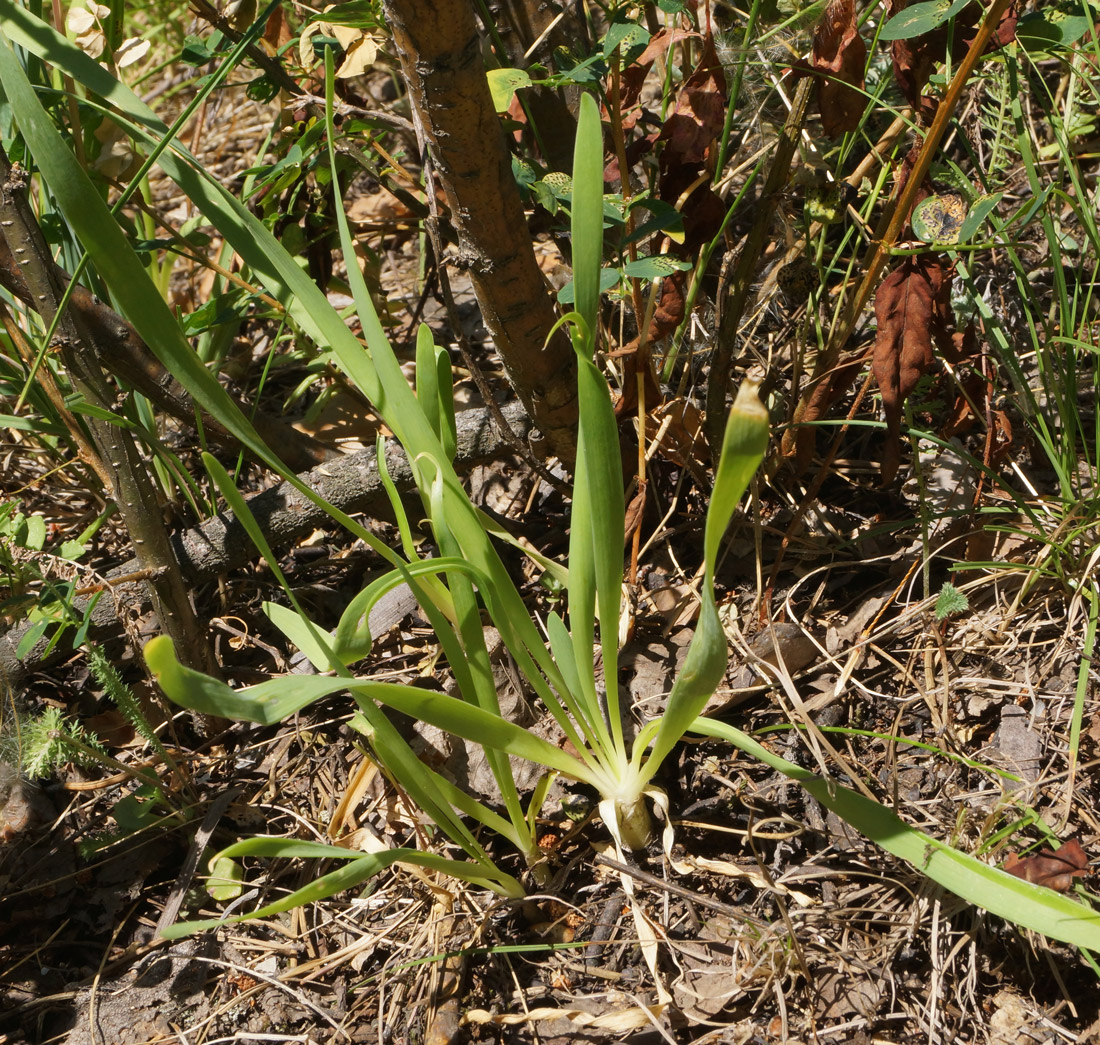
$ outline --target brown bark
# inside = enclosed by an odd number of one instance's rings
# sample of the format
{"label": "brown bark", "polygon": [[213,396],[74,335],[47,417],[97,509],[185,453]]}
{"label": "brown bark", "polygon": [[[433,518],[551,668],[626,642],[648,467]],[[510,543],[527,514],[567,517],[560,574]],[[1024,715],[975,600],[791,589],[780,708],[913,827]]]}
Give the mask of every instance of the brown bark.
{"label": "brown bark", "polygon": [[546,343],[556,315],[533,250],[500,123],[493,108],[470,0],[384,0],[384,11],[396,45],[422,141],[430,148],[447,193],[463,263],[468,266],[482,314],[513,388],[554,453],[570,461],[575,454],[577,413],[576,362],[567,336],[560,330]]}

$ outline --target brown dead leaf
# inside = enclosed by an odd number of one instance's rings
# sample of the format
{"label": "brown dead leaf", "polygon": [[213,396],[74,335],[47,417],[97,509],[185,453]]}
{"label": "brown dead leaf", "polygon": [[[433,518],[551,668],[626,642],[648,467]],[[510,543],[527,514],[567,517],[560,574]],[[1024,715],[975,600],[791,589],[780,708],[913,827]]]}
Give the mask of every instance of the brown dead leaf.
{"label": "brown dead leaf", "polygon": [[[895,80],[910,105],[919,112],[921,123],[927,126],[931,122],[938,104],[936,99],[921,95],[937,63],[945,60],[950,29],[946,24],[918,37],[893,41],[892,52]],[[957,62],[966,54],[974,40],[984,12],[980,5],[971,5],[957,14],[951,27],[952,61]],[[994,50],[1014,40],[1019,7],[1018,3],[1013,5],[1005,12],[986,50]],[[890,0],[887,15],[891,17],[909,6],[910,0]]]}
{"label": "brown dead leaf", "polygon": [[807,468],[815,452],[817,428],[813,425],[827,416],[831,407],[853,383],[863,364],[865,355],[862,351],[854,353],[840,362],[835,369],[827,373],[810,389],[800,423],[790,439],[784,438],[783,450],[786,455],[794,457],[800,470]]}
{"label": "brown dead leaf", "polygon": [[673,333],[683,319],[684,313],[688,273],[683,271],[677,271],[665,276],[662,280],[657,303],[650,326],[648,338],[651,342],[660,340]]}
{"label": "brown dead leaf", "polygon": [[964,434],[972,429],[982,419],[974,411],[975,406],[980,410],[984,406],[988,388],[985,378],[980,373],[973,373],[966,376],[961,382],[945,424],[941,429],[941,433],[945,439]]}
{"label": "brown dead leaf", "polygon": [[864,108],[864,70],[867,52],[865,43],[858,31],[854,0],[832,0],[814,34],[812,68],[819,76],[818,101],[824,132],[831,137],[857,128]]}
{"label": "brown dead leaf", "polygon": [[951,345],[945,318],[950,314],[949,287],[941,260],[937,255],[928,254],[908,258],[886,276],[876,294],[875,303],[878,331],[872,358],[872,369],[880,388],[887,425],[887,439],[882,460],[882,483],[889,483],[896,473],[899,459],[898,445],[903,402],[933,361],[933,343]]}
{"label": "brown dead leaf", "polygon": [[678,397],[668,401],[651,412],[646,420],[646,439],[650,442],[658,440],[662,455],[681,467],[689,468],[694,474],[701,471],[701,463],[706,459],[705,442],[702,430],[702,416],[697,407],[684,397]]}
{"label": "brown dead leaf", "polygon": [[[915,164],[921,152],[921,146],[919,142],[912,146],[896,170],[895,177],[894,199],[899,198],[904,191]],[[910,220],[913,210],[929,196],[933,194],[933,189],[930,177],[926,175],[914,196],[909,212],[906,216],[906,223]],[[909,232],[911,236],[911,227],[907,226]]]}
{"label": "brown dead leaf", "polygon": [[615,405],[615,416],[619,419],[631,418],[637,413],[640,376],[647,412],[663,402],[663,394],[652,361],[649,351],[639,353],[639,339],[635,338],[615,354],[623,359],[623,391]]}
{"label": "brown dead leaf", "polygon": [[266,24],[263,39],[265,47],[269,54],[274,55],[278,54],[292,41],[294,37],[290,30],[281,4],[270,15]]}
{"label": "brown dead leaf", "polygon": [[1078,840],[1072,837],[1057,850],[1045,849],[1032,856],[1021,858],[1015,853],[1008,854],[1003,869],[1010,874],[1035,884],[1066,893],[1071,888],[1074,877],[1085,877],[1089,871],[1089,861]]}
{"label": "brown dead leaf", "polygon": [[622,82],[620,94],[620,104],[625,130],[633,126],[636,116],[632,119],[628,110],[637,103],[649,71],[656,60],[664,55],[677,43],[687,39],[699,39],[702,35],[692,30],[672,29],[665,27],[653,35],[644,50],[635,61],[622,71]]}
{"label": "brown dead leaf", "polygon": [[673,164],[701,165],[710,158],[712,148],[725,123],[727,96],[726,82],[722,64],[717,54],[712,34],[708,33],[704,41],[696,68],[684,83],[679,93],[674,109],[666,120],[660,136],[667,144],[662,156],[662,167],[666,169]]}
{"label": "brown dead leaf", "polygon": [[143,738],[137,738],[135,729],[128,719],[118,711],[109,710],[84,720],[85,727],[103,744],[109,748],[115,749],[133,746],[141,746],[145,742]]}
{"label": "brown dead leaf", "polygon": [[721,62],[716,53],[713,37],[708,33],[701,48],[696,68],[684,83],[657,139],[665,143],[660,160],[659,196],[664,202],[680,206],[684,225],[684,239],[673,252],[678,256],[694,259],[701,244],[713,238],[725,215],[726,205],[711,188],[709,179],[703,176],[713,167],[715,145],[724,125],[728,101],[726,81]]}
{"label": "brown dead leaf", "polygon": [[624,527],[624,543],[628,543],[642,522],[644,514],[646,498],[645,489],[639,489],[626,508]]}

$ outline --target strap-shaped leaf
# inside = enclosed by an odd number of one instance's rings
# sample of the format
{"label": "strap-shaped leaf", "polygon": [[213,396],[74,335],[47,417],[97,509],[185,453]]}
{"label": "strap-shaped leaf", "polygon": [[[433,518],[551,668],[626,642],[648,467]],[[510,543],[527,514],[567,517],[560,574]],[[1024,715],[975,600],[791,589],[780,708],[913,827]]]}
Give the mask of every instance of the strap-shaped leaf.
{"label": "strap-shaped leaf", "polygon": [[718,616],[714,595],[714,569],[723,536],[733,513],[748,487],[767,450],[769,427],[767,411],[757,396],[757,383],[746,380],[739,390],[727,421],[714,487],[707,513],[704,542],[704,578],[701,588],[700,617],[682,670],[675,682],[653,744],[640,775],[643,781],[648,781],[674,746],[689,728],[723,678],[728,658],[727,641]]}
{"label": "strap-shaped leaf", "polygon": [[353,888],[397,862],[411,863],[489,888],[508,896],[521,897],[525,892],[515,879],[501,872],[494,876],[486,873],[491,869],[479,864],[452,860],[411,849],[395,849],[375,854],[362,853],[327,845],[283,839],[260,837],[234,844],[219,853],[216,857],[252,856],[325,858],[349,861],[346,865],[316,879],[285,897],[249,913],[224,919],[212,919],[178,923],[165,929],[162,934],[165,938],[176,939],[196,932],[245,921],[270,917]]}
{"label": "strap-shaped leaf", "polygon": [[1037,886],[983,863],[911,827],[888,808],[837,783],[780,758],[736,728],[707,718],[698,718],[691,731],[729,741],[748,754],[796,781],[820,802],[883,849],[904,860],[955,895],[1009,921],[1059,940],[1094,951],[1100,950],[1100,913],[1052,890]]}
{"label": "strap-shaped leaf", "polygon": [[168,697],[183,706],[214,715],[267,724],[275,723],[320,699],[347,690],[358,699],[374,700],[461,737],[521,757],[597,787],[608,786],[598,773],[559,748],[504,719],[454,697],[406,686],[364,679],[285,676],[237,691],[219,681],[181,665],[169,638],[159,635],[143,648],[147,664]]}

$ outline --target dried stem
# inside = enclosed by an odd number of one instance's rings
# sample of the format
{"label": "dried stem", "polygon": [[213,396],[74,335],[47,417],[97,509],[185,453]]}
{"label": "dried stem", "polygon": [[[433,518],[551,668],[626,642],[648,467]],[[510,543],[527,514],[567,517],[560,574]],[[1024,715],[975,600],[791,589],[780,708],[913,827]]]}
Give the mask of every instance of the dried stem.
{"label": "dried stem", "polygon": [[[200,627],[170,541],[153,483],[130,430],[92,416],[87,423],[111,482],[114,495],[141,567],[150,571],[148,583],[155,612],[165,632],[172,638],[183,659],[195,669],[217,674],[218,669],[204,629]],[[4,151],[0,148],[0,230],[39,313],[47,324],[53,321],[62,292],[49,251],[25,194],[25,172],[11,165]],[[67,309],[58,322],[55,344],[75,390],[94,408],[110,413],[115,406],[111,389],[99,366],[91,337],[77,312]]]}

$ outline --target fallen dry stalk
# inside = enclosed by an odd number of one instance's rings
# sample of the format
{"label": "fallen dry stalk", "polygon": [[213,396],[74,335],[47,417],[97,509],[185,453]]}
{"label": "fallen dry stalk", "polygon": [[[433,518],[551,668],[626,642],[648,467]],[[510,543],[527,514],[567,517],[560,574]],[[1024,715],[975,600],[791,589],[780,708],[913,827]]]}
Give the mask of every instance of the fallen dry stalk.
{"label": "fallen dry stalk", "polygon": [[[192,587],[245,564],[259,556],[242,526],[230,516],[218,516],[195,528],[170,537],[184,573]],[[320,465],[301,475],[300,479],[341,511],[388,517],[391,513],[389,500],[380,481],[375,449],[369,448]],[[330,518],[288,481],[249,498],[249,506],[273,548],[280,548],[330,522]],[[495,459],[506,447],[485,409],[462,412],[457,417],[457,441],[456,468],[467,470],[477,463]],[[144,576],[136,560],[129,560],[110,570],[105,579],[111,586],[111,598],[101,598],[92,611],[92,628],[100,631],[117,629],[119,604],[140,596],[140,579]],[[0,682],[13,690],[26,675],[42,666],[46,643],[42,640],[21,660],[15,651],[27,627],[20,625],[0,637]],[[387,468],[402,494],[415,488],[405,453],[392,441],[386,451]],[[502,410],[513,432],[525,437],[530,423],[520,404],[514,402]],[[77,614],[86,610],[89,599],[76,599],[73,607]]]}

